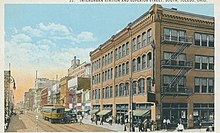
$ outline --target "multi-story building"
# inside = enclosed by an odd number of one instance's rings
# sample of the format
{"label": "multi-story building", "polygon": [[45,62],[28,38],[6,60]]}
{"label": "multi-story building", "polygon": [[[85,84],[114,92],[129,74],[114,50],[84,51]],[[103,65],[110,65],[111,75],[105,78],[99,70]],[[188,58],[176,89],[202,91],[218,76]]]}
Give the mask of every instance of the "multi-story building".
{"label": "multi-story building", "polygon": [[41,101],[41,93],[42,89],[47,88],[49,88],[58,82],[59,81],[54,80],[50,80],[46,78],[36,78],[35,81],[35,91],[36,89],[35,98],[35,103],[34,101],[35,106],[35,110],[36,112],[40,112],[42,108]]}
{"label": "multi-story building", "polygon": [[25,109],[29,110],[29,104],[30,106],[29,102],[30,102],[29,92],[25,92],[24,95],[24,103]]}
{"label": "multi-story building", "polygon": [[30,88],[29,91],[29,110],[33,111],[34,109],[34,101],[35,89],[34,88]]}
{"label": "multi-story building", "polygon": [[91,70],[91,64],[86,62],[84,62],[80,64],[80,60],[75,58],[77,57],[75,55],[74,58],[71,62],[71,66],[68,70],[68,76],[71,77],[81,77],[90,78]]}
{"label": "multi-story building", "polygon": [[41,92],[41,105],[43,106],[47,104],[48,104],[48,88],[44,88]]}
{"label": "multi-story building", "polygon": [[112,114],[114,118],[118,116],[125,117],[131,113],[138,118],[140,116],[149,116],[152,120],[156,120],[159,126],[164,118],[170,120],[173,125],[181,121],[187,128],[195,127],[200,122],[204,123],[213,122],[214,118],[214,18],[212,17],[180,11],[174,8],[170,9],[165,8],[160,5],[155,4],[148,11],[126,27],[90,53],[92,65],[92,77],[91,81],[92,85],[91,89],[92,93],[92,103],[93,110],[101,110],[102,114],[106,112]]}
{"label": "multi-story building", "polygon": [[67,76],[66,76],[60,79],[60,104],[64,106],[65,108],[69,108],[69,104],[71,103],[72,95],[69,90],[68,87],[68,80],[71,78]]}

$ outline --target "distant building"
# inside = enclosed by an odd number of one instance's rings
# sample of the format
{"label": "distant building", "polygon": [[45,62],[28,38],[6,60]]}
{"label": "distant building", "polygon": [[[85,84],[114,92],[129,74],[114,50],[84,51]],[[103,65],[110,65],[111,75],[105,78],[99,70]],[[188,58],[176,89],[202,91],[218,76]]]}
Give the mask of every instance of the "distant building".
{"label": "distant building", "polygon": [[52,86],[58,82],[59,81],[54,80],[50,80],[46,78],[38,78],[36,79],[35,80],[35,91],[36,89],[35,100],[34,104],[35,106],[35,110],[36,112],[40,112],[42,108],[41,97],[41,93],[42,89],[51,87]]}
{"label": "distant building", "polygon": [[71,63],[71,66],[68,70],[68,76],[71,77],[83,77],[90,78],[91,70],[91,64],[89,63],[84,62],[81,64],[80,65],[80,60],[75,58],[77,57],[75,55],[74,58]]}
{"label": "distant building", "polygon": [[69,90],[68,87],[68,80],[71,78],[67,76],[64,77],[60,79],[60,104],[64,106],[65,108],[69,108],[69,104],[73,101],[71,101],[72,97],[72,95]]}
{"label": "distant building", "polygon": [[41,92],[41,105],[43,106],[47,104],[48,104],[48,88],[44,88]]}
{"label": "distant building", "polygon": [[30,100],[29,102],[30,97],[29,96],[29,92],[25,92],[24,95],[24,108],[28,110],[29,110],[29,107],[30,103],[29,105]]}
{"label": "distant building", "polygon": [[30,88],[29,91],[29,110],[34,111],[34,100],[35,96],[34,98],[35,94],[35,89],[34,88]]}

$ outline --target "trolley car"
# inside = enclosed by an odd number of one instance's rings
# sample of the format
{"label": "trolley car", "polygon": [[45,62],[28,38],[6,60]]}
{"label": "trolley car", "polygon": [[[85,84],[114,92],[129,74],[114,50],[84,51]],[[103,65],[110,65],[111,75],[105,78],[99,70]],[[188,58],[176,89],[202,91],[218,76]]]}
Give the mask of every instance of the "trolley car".
{"label": "trolley car", "polygon": [[42,111],[42,115],[44,119],[50,121],[52,123],[57,122],[61,122],[64,118],[64,112],[65,108],[61,105],[44,105]]}

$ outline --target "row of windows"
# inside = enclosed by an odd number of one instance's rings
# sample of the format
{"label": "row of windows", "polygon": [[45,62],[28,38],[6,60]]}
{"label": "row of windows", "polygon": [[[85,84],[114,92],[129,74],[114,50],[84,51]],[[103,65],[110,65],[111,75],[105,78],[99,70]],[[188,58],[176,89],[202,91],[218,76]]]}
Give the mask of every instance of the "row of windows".
{"label": "row of windows", "polygon": [[194,92],[197,93],[214,93],[214,79],[212,78],[195,78],[195,87]]}
{"label": "row of windows", "polygon": [[199,69],[210,70],[214,70],[214,57],[212,56],[195,56],[195,69]]}
{"label": "row of windows", "polygon": [[103,99],[112,98],[113,96],[113,91],[112,86],[104,88],[102,90],[102,97]]}
{"label": "row of windows", "polygon": [[111,52],[102,57],[102,67],[109,64],[113,62],[113,51],[111,51]]}
{"label": "row of windows", "polygon": [[102,72],[102,81],[105,81],[113,79],[113,68],[110,69],[106,71]]}
{"label": "row of windows", "polygon": [[129,54],[129,42],[126,42],[128,43],[121,45],[123,46],[119,46],[119,47],[115,49],[115,60],[117,60]]}
{"label": "row of windows", "polygon": [[92,63],[92,70],[94,71],[100,68],[101,67],[100,63],[100,59],[97,60]]}
{"label": "row of windows", "polygon": [[205,34],[199,33],[195,33],[195,42],[194,42],[196,46],[210,47],[214,47],[214,35]]}
{"label": "row of windows", "polygon": [[[141,35],[139,35],[136,37],[132,39],[132,50],[133,52],[142,48],[143,47],[145,47],[147,45],[146,40],[146,32],[143,32],[141,37]],[[147,40],[148,44],[152,43],[152,29],[150,29],[147,31],[148,35],[147,33],[148,41]]]}
{"label": "row of windows", "polygon": [[100,82],[100,74],[100,73],[93,76],[92,77],[92,84],[99,84]]}
{"label": "row of windows", "polygon": [[[132,84],[132,91],[133,95],[140,94],[144,94],[146,91],[147,88],[147,92],[152,92],[151,79],[151,77],[148,77],[146,80],[146,84],[144,78],[142,78],[137,81],[133,81]],[[129,95],[129,84],[128,82],[126,83],[122,83],[118,85],[115,85],[115,97],[122,97],[126,96],[125,97]],[[105,98],[112,98],[113,96],[113,90],[112,86],[104,88],[102,90],[102,96],[103,100]],[[100,89],[96,89],[92,91],[92,99],[100,99]]]}
{"label": "row of windows", "polygon": [[152,66],[152,56],[150,51],[147,55],[147,59],[145,54],[143,55],[141,56],[143,57],[138,57],[137,59],[133,59],[132,62],[132,72],[139,71],[147,68],[151,68]]}
{"label": "row of windows", "polygon": [[186,31],[173,29],[165,28],[164,29],[164,39],[170,41],[185,42],[186,42]]}
{"label": "row of windows", "polygon": [[126,64],[124,63],[121,65],[116,66],[115,69],[115,76],[116,78],[119,77],[126,75],[130,74],[129,73],[129,62],[126,62]]}

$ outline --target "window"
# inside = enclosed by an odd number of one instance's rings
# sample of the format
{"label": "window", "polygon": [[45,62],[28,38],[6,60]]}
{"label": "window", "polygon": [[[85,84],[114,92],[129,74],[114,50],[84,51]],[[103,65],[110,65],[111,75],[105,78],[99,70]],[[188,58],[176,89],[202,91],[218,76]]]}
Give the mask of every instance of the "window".
{"label": "window", "polygon": [[124,95],[127,96],[128,96],[129,84],[127,83],[125,83],[125,91]]}
{"label": "window", "polygon": [[100,74],[99,72],[98,79],[99,84],[100,82]]}
{"label": "window", "polygon": [[108,98],[108,87],[106,87],[105,90],[105,98]]}
{"label": "window", "polygon": [[171,36],[170,32],[170,29],[164,28],[164,39],[166,40],[170,40],[170,34]]}
{"label": "window", "polygon": [[127,42],[126,45],[126,55],[130,54],[129,53],[129,42]]}
{"label": "window", "polygon": [[152,43],[152,29],[149,29],[148,32],[148,44]]}
{"label": "window", "polygon": [[212,78],[195,78],[195,85],[194,92],[197,93],[214,93],[214,79]]}
{"label": "window", "polygon": [[112,94],[113,90],[112,92],[112,86],[110,86],[110,97],[111,99],[113,95]]}
{"label": "window", "polygon": [[142,47],[146,46],[146,32],[143,32],[142,35]]}
{"label": "window", "polygon": [[136,70],[136,59],[133,59],[132,66],[132,71],[135,72]]}
{"label": "window", "polygon": [[206,34],[202,34],[202,46],[207,46],[207,35]]}
{"label": "window", "polygon": [[151,77],[147,78],[147,90],[148,92],[152,92],[152,88],[151,85],[152,87],[151,82]]}
{"label": "window", "polygon": [[104,72],[102,72],[102,81],[104,81]]}
{"label": "window", "polygon": [[141,37],[142,36],[138,35],[137,40],[137,49],[140,49],[141,47]]}
{"label": "window", "polygon": [[142,78],[138,80],[138,94],[140,94],[144,93],[144,79]]}
{"label": "window", "polygon": [[209,69],[210,70],[214,70],[214,57],[209,57],[209,67],[208,65]]}
{"label": "window", "polygon": [[174,41],[178,41],[178,34],[177,30],[171,29],[171,40]]}
{"label": "window", "polygon": [[94,94],[95,94],[93,89],[92,92],[92,99],[95,99]]}
{"label": "window", "polygon": [[110,57],[111,55],[110,59],[111,57],[110,61],[112,64],[113,60],[113,51],[111,51]]}
{"label": "window", "polygon": [[202,57],[202,69],[208,69],[208,57]]}
{"label": "window", "polygon": [[209,41],[209,47],[214,47],[214,36],[213,35],[209,35],[209,39],[208,37]]}
{"label": "window", "polygon": [[113,69],[111,67],[110,75],[110,79],[114,78],[113,77]]}
{"label": "window", "polygon": [[125,74],[125,64],[123,62],[122,67],[122,76],[126,75]]}
{"label": "window", "polygon": [[126,62],[126,75],[130,74],[129,73],[129,62]]}
{"label": "window", "polygon": [[118,60],[118,49],[116,47],[115,52],[115,60]]}
{"label": "window", "polygon": [[118,66],[116,66],[115,69],[115,76],[117,79],[118,75]]}
{"label": "window", "polygon": [[186,55],[185,54],[181,54],[178,56],[179,64],[180,66],[184,66],[186,63]]}
{"label": "window", "polygon": [[200,69],[201,68],[200,64],[201,66],[201,57],[199,56],[195,56],[195,69]]}
{"label": "window", "polygon": [[151,53],[150,51],[147,55],[147,67],[150,68],[152,67],[152,60]]}
{"label": "window", "polygon": [[123,56],[121,54],[122,52],[121,45],[118,50],[119,50],[118,54],[119,52],[118,59],[119,59]]}
{"label": "window", "polygon": [[107,79],[107,71],[105,71],[105,82]]}
{"label": "window", "polygon": [[214,93],[214,79],[208,79],[208,92],[210,93]]}
{"label": "window", "polygon": [[110,78],[110,70],[108,70],[108,81]]}
{"label": "window", "polygon": [[145,69],[146,67],[146,57],[145,53],[142,57],[142,69]]}
{"label": "window", "polygon": [[107,60],[107,55],[105,55],[105,65],[107,65],[107,64],[108,58]]}
{"label": "window", "polygon": [[118,97],[118,85],[116,85],[115,88],[115,97]]}
{"label": "window", "polygon": [[132,51],[136,51],[136,38],[133,38],[132,43]]}
{"label": "window", "polygon": [[184,31],[179,31],[179,41],[182,42],[186,42],[186,32]]}
{"label": "window", "polygon": [[119,86],[119,96],[123,96],[124,94],[124,84],[122,82]]}
{"label": "window", "polygon": [[133,95],[136,94],[136,81],[133,81],[132,86],[132,93]]}
{"label": "window", "polygon": [[137,59],[137,71],[140,71],[141,69],[141,58],[139,56]]}
{"label": "window", "polygon": [[102,66],[104,66],[104,63],[105,59],[104,61],[104,55],[102,58]]}
{"label": "window", "polygon": [[108,53],[108,64],[112,63],[110,62],[111,56],[110,58],[110,53]]}
{"label": "window", "polygon": [[119,68],[119,73],[118,75],[120,78],[121,74],[121,65],[119,65],[118,70]]}
{"label": "window", "polygon": [[200,34],[196,33],[195,34],[195,42],[194,42],[196,46],[200,46],[200,42],[201,38],[200,39]]}
{"label": "window", "polygon": [[123,44],[122,47],[122,57],[125,56],[125,44]]}
{"label": "window", "polygon": [[105,96],[104,93],[105,95],[104,89],[103,87],[102,92],[102,97],[104,100]]}

